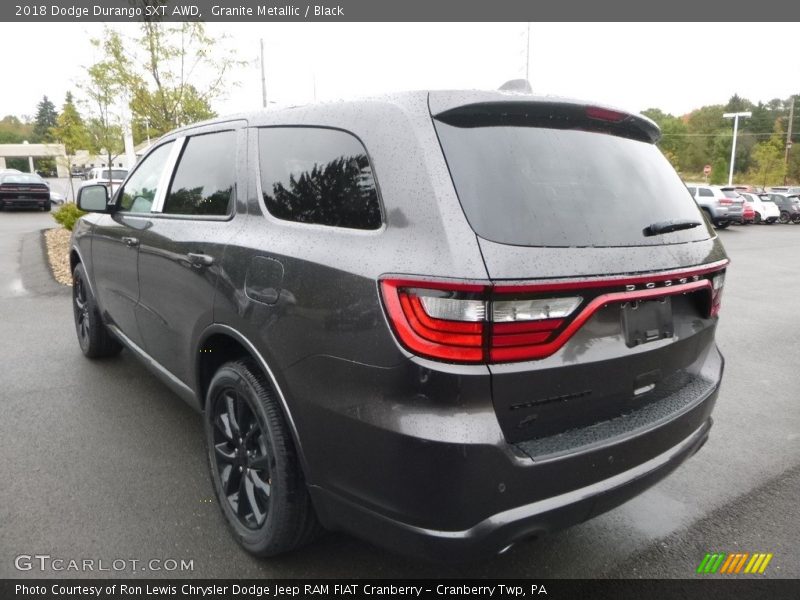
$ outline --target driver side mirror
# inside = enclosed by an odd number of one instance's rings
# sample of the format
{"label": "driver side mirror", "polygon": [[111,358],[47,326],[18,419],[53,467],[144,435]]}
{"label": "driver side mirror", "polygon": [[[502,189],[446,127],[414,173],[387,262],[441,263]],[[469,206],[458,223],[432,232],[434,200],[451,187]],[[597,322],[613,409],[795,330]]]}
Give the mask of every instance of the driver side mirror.
{"label": "driver side mirror", "polygon": [[108,212],[109,208],[108,204],[110,199],[107,186],[99,184],[96,184],[82,187],[78,192],[77,199],[77,204],[79,209],[86,212],[99,212],[103,213]]}

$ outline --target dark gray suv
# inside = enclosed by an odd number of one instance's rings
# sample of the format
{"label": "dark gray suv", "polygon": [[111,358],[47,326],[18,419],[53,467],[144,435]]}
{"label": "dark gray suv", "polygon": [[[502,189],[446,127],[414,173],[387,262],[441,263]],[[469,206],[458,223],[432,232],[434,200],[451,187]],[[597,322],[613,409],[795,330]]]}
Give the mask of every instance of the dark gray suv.
{"label": "dark gray suv", "polygon": [[110,199],[104,186],[83,187],[78,203],[91,213],[75,226],[71,252],[75,322],[81,349],[90,358],[108,357],[125,348],[204,415],[212,486],[235,538],[251,553],[270,556],[299,547],[324,528],[345,531],[398,551],[447,561],[494,554],[522,539],[582,521],[618,505],[659,480],[700,448],[707,438],[724,364],[714,339],[727,260],[722,246],[676,173],[654,145],[660,132],[649,119],[585,103],[500,92],[416,92],[384,98],[255,113],[186,127],[162,137]]}

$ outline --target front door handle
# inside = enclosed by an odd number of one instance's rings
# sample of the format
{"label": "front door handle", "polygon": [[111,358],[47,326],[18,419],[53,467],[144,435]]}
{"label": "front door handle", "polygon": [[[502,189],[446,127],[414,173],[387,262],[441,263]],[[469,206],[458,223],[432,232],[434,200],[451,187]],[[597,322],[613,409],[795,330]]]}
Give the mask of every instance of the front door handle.
{"label": "front door handle", "polygon": [[138,238],[130,237],[122,237],[122,241],[129,247],[137,247],[139,244],[139,240]]}
{"label": "front door handle", "polygon": [[205,254],[197,253],[188,253],[187,257],[189,261],[193,266],[202,267],[207,267],[212,265],[214,261],[213,257]]}

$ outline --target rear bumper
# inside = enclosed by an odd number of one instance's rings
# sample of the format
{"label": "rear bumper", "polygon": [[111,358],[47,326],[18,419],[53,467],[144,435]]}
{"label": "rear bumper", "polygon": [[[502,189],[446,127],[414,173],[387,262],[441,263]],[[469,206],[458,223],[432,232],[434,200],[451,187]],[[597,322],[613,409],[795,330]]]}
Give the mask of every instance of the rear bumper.
{"label": "rear bumper", "polygon": [[385,516],[321,488],[311,488],[315,504],[324,523],[333,523],[375,544],[410,555],[435,561],[458,562],[489,557],[500,552],[519,541],[578,523],[603,513],[623,503],[658,482],[701,448],[707,440],[712,422],[710,416],[695,431],[668,450],[634,467],[611,477],[571,491],[494,514],[467,529],[451,531],[419,527]]}
{"label": "rear bumper", "polygon": [[41,208],[47,206],[50,202],[50,200],[45,198],[39,199],[30,199],[8,198],[0,198],[0,204],[7,208]]}
{"label": "rear bumper", "polygon": [[[320,426],[313,439],[326,442],[321,454],[306,444],[310,467],[309,487],[319,518],[327,528],[346,532],[394,551],[437,561],[462,561],[491,556],[519,541],[582,522],[619,505],[659,481],[700,448],[708,437],[724,363],[715,346],[704,360],[703,380],[629,415],[580,430],[577,442],[569,432],[514,444],[500,438],[476,440],[478,433],[491,430],[472,425],[481,415],[454,414],[442,421],[433,412],[423,421],[419,413],[404,413],[396,402],[390,408],[397,420],[367,423],[332,412],[318,413],[312,421]],[[422,432],[450,431],[451,439],[420,437]],[[461,438],[457,432],[476,427]],[[333,440],[326,430],[340,433]]]}

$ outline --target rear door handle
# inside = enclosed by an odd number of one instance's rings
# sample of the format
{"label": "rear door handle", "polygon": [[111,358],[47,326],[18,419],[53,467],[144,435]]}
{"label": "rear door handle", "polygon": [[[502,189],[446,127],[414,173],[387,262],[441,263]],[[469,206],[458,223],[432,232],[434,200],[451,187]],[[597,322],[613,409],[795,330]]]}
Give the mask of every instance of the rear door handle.
{"label": "rear door handle", "polygon": [[135,247],[139,245],[139,240],[138,238],[130,237],[122,237],[122,241],[129,247]]}
{"label": "rear door handle", "polygon": [[205,254],[197,253],[188,253],[187,257],[189,261],[193,266],[202,267],[207,267],[212,265],[214,261],[213,257]]}

